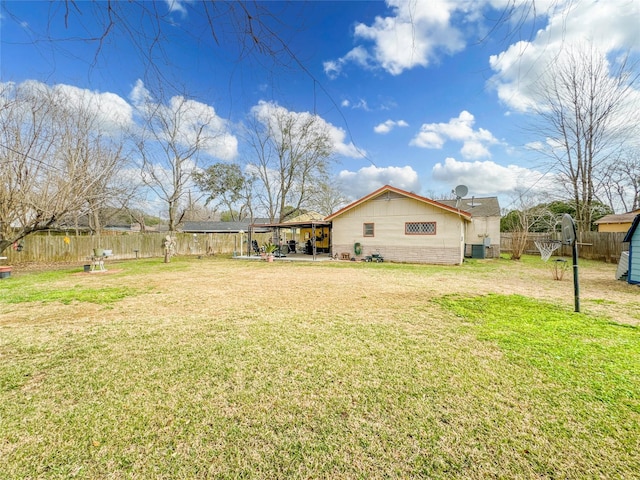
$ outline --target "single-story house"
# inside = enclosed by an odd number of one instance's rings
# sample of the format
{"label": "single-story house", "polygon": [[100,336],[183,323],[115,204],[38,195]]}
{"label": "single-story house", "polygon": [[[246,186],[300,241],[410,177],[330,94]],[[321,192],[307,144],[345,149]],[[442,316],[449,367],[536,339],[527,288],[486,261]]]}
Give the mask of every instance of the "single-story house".
{"label": "single-story house", "polygon": [[635,217],[640,213],[640,209],[621,214],[612,214],[606,215],[594,222],[597,226],[599,232],[627,232],[630,228]]}
{"label": "single-story house", "polygon": [[637,214],[634,219],[631,226],[625,236],[622,242],[629,242],[629,264],[627,278],[628,283],[636,284],[640,284],[640,214]]}
{"label": "single-story house", "polygon": [[353,258],[361,259],[367,256],[378,254],[386,260],[398,262],[441,264],[459,264],[463,262],[467,243],[475,242],[485,247],[485,235],[495,235],[495,240],[499,243],[499,219],[497,232],[487,230],[489,224],[483,219],[472,227],[473,219],[472,208],[463,201],[457,206],[434,200],[411,193],[392,186],[386,185],[330,215],[324,219],[331,222],[332,252],[336,254],[349,253]]}

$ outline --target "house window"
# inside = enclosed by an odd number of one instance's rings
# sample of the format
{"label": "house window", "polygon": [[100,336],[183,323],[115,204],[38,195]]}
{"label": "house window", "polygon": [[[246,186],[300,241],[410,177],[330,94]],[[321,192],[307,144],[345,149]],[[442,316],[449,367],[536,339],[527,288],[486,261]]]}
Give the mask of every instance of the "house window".
{"label": "house window", "polygon": [[374,235],[374,223],[364,223],[363,226],[363,236],[366,237],[373,237]]}
{"label": "house window", "polygon": [[406,222],[405,225],[405,235],[436,235],[436,222]]}

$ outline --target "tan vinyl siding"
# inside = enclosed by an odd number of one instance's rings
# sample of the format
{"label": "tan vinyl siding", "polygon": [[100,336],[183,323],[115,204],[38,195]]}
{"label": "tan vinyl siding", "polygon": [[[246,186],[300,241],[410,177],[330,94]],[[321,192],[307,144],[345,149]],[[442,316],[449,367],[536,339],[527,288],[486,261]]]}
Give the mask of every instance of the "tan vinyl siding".
{"label": "tan vinyl siding", "polygon": [[[388,261],[446,264],[460,264],[463,258],[463,220],[456,214],[411,198],[398,195],[383,195],[361,204],[333,219],[333,252],[353,252],[353,245],[357,242],[362,244],[362,257],[379,252]],[[405,235],[405,226],[406,222],[435,222],[437,234],[433,235]],[[364,237],[363,230],[363,223],[375,223],[375,237]]]}
{"label": "tan vinyl siding", "polygon": [[501,237],[500,226],[500,217],[474,217],[472,222],[468,223],[466,229],[466,243],[472,245],[477,245],[484,244],[486,238],[488,238],[491,246],[498,256],[500,251],[500,241]]}
{"label": "tan vinyl siding", "polygon": [[598,232],[620,232],[625,233],[631,228],[632,222],[627,222],[623,223],[602,223],[598,224]]}

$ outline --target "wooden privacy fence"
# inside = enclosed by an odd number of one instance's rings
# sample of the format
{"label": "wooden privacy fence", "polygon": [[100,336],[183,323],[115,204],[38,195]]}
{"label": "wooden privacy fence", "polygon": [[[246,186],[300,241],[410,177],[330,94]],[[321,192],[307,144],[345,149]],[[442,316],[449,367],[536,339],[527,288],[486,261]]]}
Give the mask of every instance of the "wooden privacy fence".
{"label": "wooden privacy fence", "polygon": [[[0,255],[7,257],[6,263],[11,264],[31,263],[86,262],[96,248],[113,251],[111,259],[129,259],[153,257],[160,257],[164,255],[164,243],[167,233],[141,233],[111,234],[107,233],[93,236],[79,236],[59,234],[39,235],[31,235],[23,239],[23,249],[19,252],[10,247]],[[177,244],[176,252],[180,255],[229,255],[240,250],[240,235],[235,233],[197,234],[176,233],[174,237]],[[253,237],[261,244],[267,239],[263,233]],[[247,234],[243,238],[243,253],[247,255]]]}
{"label": "wooden privacy fence", "polygon": [[[622,251],[628,250],[628,244],[623,243],[625,233],[615,232],[585,232],[578,235],[578,254],[580,258],[603,261],[611,263],[617,263],[620,257]],[[535,240],[542,240],[551,238],[548,233],[529,233],[524,253],[531,254],[539,254],[539,251],[535,245]],[[501,251],[509,254],[512,250],[512,233],[501,233]],[[571,247],[564,245],[554,252],[554,256],[572,256]],[[560,239],[559,234],[556,234],[555,239]]]}
{"label": "wooden privacy fence", "polygon": [[[112,259],[130,259],[163,256],[166,233],[134,233],[120,234],[106,233],[93,236],[80,236],[52,234],[48,235],[31,235],[22,240],[24,246],[20,253],[9,247],[0,255],[8,257],[6,263],[10,264],[33,263],[86,262],[95,247],[113,251]],[[182,255],[229,255],[240,250],[240,235],[235,233],[191,234],[178,233],[174,235],[177,242],[177,254]],[[628,244],[623,244],[624,233],[600,232],[585,232],[579,236],[578,252],[581,258],[617,263],[623,250],[628,250]],[[525,250],[529,254],[540,254],[534,242],[538,239],[549,239],[549,234],[530,233]],[[511,233],[501,233],[501,252],[510,253],[512,249]],[[571,256],[571,248],[568,246],[563,246],[553,254]],[[269,234],[259,234],[254,236],[260,245],[269,238]],[[247,250],[247,236],[245,233],[242,251],[246,256]]]}

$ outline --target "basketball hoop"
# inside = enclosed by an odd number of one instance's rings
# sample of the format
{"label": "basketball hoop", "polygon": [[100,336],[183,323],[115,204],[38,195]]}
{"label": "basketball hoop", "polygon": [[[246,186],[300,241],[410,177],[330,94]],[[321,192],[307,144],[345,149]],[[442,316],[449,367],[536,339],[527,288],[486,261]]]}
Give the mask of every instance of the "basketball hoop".
{"label": "basketball hoop", "polygon": [[558,249],[561,246],[562,242],[557,240],[538,240],[534,242],[536,246],[540,252],[542,260],[546,262],[548,261],[554,251]]}

